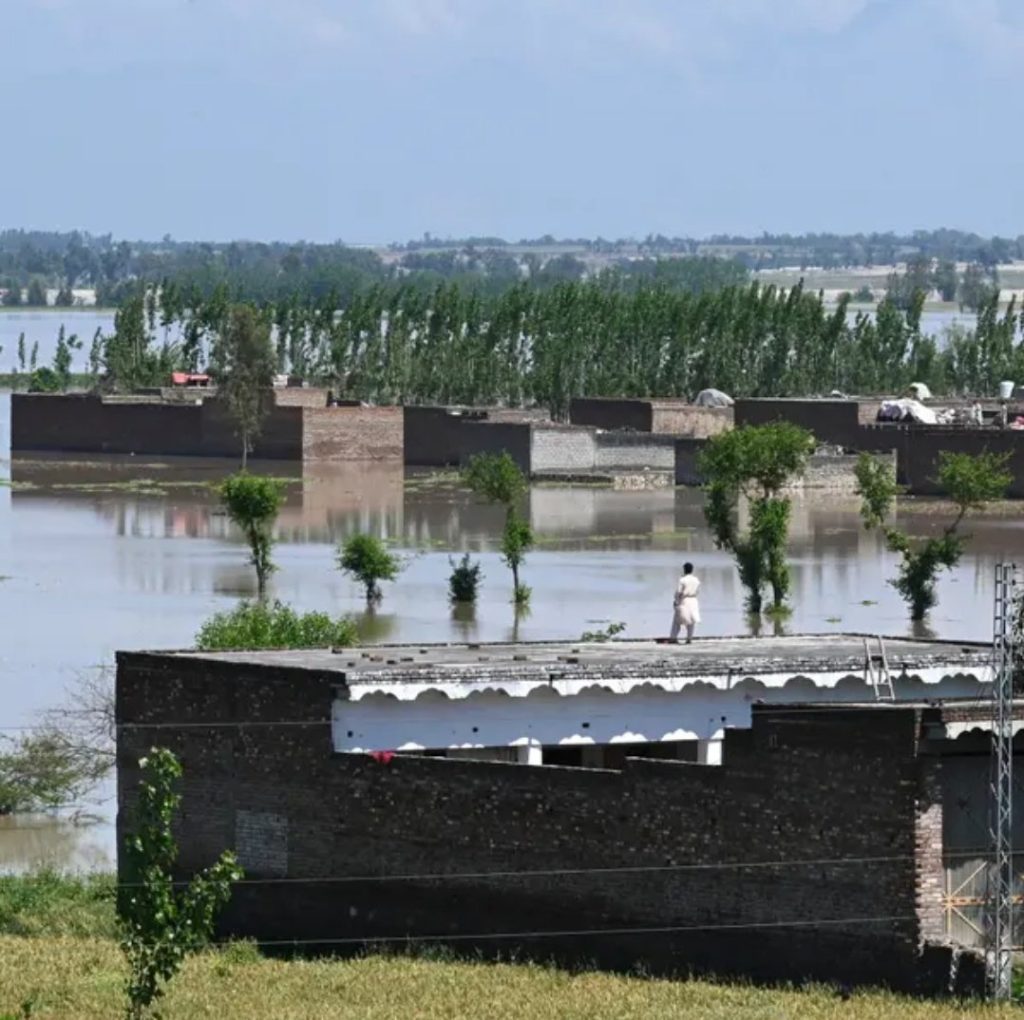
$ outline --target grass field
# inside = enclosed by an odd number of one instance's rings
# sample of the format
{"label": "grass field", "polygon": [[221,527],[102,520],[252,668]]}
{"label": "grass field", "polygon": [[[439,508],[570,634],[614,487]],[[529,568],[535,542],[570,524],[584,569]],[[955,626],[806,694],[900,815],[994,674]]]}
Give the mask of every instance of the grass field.
{"label": "grass field", "polygon": [[[391,1020],[660,1020],[885,1020],[938,1020],[978,1016],[995,1020],[1022,1016],[1020,1007],[993,1008],[918,1001],[877,992],[857,992],[846,1000],[827,987],[802,990],[767,989],[702,981],[669,981],[586,972],[572,973],[538,965],[459,962],[452,959],[373,955],[349,961],[288,961],[264,959],[250,944],[233,944],[194,956],[171,984],[160,1009],[166,1020],[213,1017],[217,1020]],[[0,878],[0,1016],[101,1020],[123,1016],[125,967],[115,940],[112,877],[73,881],[50,873],[24,878]]]}
{"label": "grass field", "polygon": [[[1020,1017],[1020,1007],[992,1008],[921,1002],[878,993],[856,993],[846,1001],[830,989],[776,990],[696,981],[670,982],[584,972],[576,974],[529,965],[463,963],[402,957],[371,956],[347,962],[288,962],[264,960],[246,945],[193,957],[172,984],[160,1010],[165,1018],[215,1017],[219,1020],[248,1020],[265,1017],[279,1020],[332,1020],[336,1018],[443,1020],[574,1020],[653,1020],[659,1018],[714,1020],[925,1020],[973,1016],[991,1018]],[[17,1015],[22,1003],[31,1003],[31,1017],[112,1019],[121,1015],[123,970],[117,948],[111,940],[1,936],[0,941],[0,1010]]]}

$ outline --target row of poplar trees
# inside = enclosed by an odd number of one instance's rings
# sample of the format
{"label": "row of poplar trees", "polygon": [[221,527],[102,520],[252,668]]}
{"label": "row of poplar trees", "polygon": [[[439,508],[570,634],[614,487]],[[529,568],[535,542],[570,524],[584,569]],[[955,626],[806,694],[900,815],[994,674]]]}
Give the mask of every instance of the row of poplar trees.
{"label": "row of poplar trees", "polygon": [[[539,404],[564,417],[572,396],[692,396],[709,386],[740,396],[794,396],[830,393],[897,392],[913,381],[927,383],[935,393],[992,394],[1002,379],[1024,379],[1023,317],[1013,304],[1002,310],[994,300],[980,310],[977,328],[937,338],[921,331],[921,295],[904,310],[885,299],[872,315],[849,316],[845,300],[834,307],[799,286],[787,290],[755,283],[692,294],[655,286],[609,287],[599,283],[571,282],[541,292],[522,284],[494,297],[452,284],[433,289],[375,286],[354,296],[343,308],[329,298],[315,305],[286,302],[252,309],[272,332],[278,369],[332,386],[338,395],[380,403]],[[154,292],[128,299],[118,312],[115,334],[103,342],[108,370],[134,384],[131,362],[145,358],[161,376],[169,367],[204,368],[235,307],[226,290],[188,301],[178,291],[162,303]]]}

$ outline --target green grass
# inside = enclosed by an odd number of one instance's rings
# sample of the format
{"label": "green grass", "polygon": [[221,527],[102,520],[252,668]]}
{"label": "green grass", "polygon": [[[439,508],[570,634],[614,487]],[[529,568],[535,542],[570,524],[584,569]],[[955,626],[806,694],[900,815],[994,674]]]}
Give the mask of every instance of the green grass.
{"label": "green grass", "polygon": [[[209,950],[189,960],[180,975],[171,982],[160,1012],[167,1020],[206,1017],[228,1020],[271,1018],[275,1020],[478,1020],[661,1020],[939,1020],[977,1016],[999,1020],[1020,1016],[1019,1007],[960,1007],[947,1003],[918,1001],[881,992],[856,992],[845,1002],[831,988],[770,989],[700,980],[672,981],[589,972],[569,972],[537,964],[460,961],[445,955],[371,955],[349,960],[274,960],[263,958],[251,943],[235,943]],[[73,878],[46,871],[32,876],[0,878],[0,1017],[44,1017],[59,1020],[101,1020],[123,1016],[125,965],[115,939],[113,876]]]}
{"label": "green grass", "polygon": [[91,937],[112,937],[115,933],[114,875],[68,876],[51,870],[44,870],[27,876],[0,876],[0,935],[30,936],[39,935]]}
{"label": "green grass", "polygon": [[[167,1020],[202,1017],[230,1020],[269,1018],[276,1020],[395,1020],[478,1020],[638,1020],[924,1020],[972,1016],[1000,1019],[1019,1016],[1019,1007],[961,1009],[949,1004],[922,1002],[882,993],[856,993],[846,1002],[829,989],[771,990],[701,981],[674,982],[588,972],[572,973],[535,965],[490,964],[375,955],[343,962],[263,960],[243,946],[193,957],[170,986],[160,1011]],[[62,937],[24,939],[0,937],[0,1009],[16,1014],[22,1002],[32,1001],[34,1016],[53,1018],[113,1018],[123,1015],[122,986],[125,970],[113,941]]]}

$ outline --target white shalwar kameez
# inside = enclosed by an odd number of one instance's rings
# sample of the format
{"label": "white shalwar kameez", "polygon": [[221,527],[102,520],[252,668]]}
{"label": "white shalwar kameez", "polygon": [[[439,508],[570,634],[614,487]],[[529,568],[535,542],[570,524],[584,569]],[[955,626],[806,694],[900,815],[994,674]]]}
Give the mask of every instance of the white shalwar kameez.
{"label": "white shalwar kameez", "polygon": [[681,629],[685,628],[687,641],[692,640],[694,630],[696,625],[700,623],[700,609],[697,595],[700,587],[700,581],[693,573],[682,575],[679,579],[674,600],[674,611],[670,634],[672,640],[677,639]]}

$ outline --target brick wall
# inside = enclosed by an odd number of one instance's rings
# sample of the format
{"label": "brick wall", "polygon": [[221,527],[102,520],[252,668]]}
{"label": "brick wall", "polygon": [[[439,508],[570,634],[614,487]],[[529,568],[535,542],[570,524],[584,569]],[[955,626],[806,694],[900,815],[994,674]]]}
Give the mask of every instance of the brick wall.
{"label": "brick wall", "polygon": [[[13,394],[11,408],[12,450],[169,456],[204,456],[237,457],[241,446],[233,422],[222,403],[214,398],[197,403],[173,403],[104,401],[94,395],[57,395]],[[265,420],[253,454],[256,458],[301,460],[301,417],[298,409],[275,407]]]}
{"label": "brick wall", "polygon": [[1009,455],[1008,468],[1013,477],[1008,495],[1013,498],[1024,498],[1024,432],[1012,430],[949,428],[915,425],[883,425],[863,426],[858,432],[857,448],[867,450],[896,449],[898,464],[898,480],[914,495],[935,495],[941,491],[936,482],[938,470],[939,454],[943,451],[968,454],[974,456],[986,452]]}
{"label": "brick wall", "polygon": [[570,426],[536,426],[531,427],[531,470],[533,474],[577,474],[584,475],[593,473],[598,463],[597,430]]}
{"label": "brick wall", "polygon": [[575,398],[570,402],[569,419],[572,424],[598,427],[604,429],[688,436],[704,438],[733,427],[733,408],[703,408],[678,399]]}
{"label": "brick wall", "polygon": [[310,461],[353,461],[403,459],[403,409],[399,407],[342,407],[305,407],[301,408],[303,435],[303,458]]}
{"label": "brick wall", "polygon": [[856,449],[860,419],[860,404],[857,400],[837,399],[737,399],[734,408],[734,419],[737,427],[744,425],[763,425],[778,421],[788,421],[807,429],[812,432],[819,443],[836,445]]}
{"label": "brick wall", "polygon": [[274,389],[275,402],[277,406],[292,406],[314,408],[325,408],[327,401],[327,389],[320,387],[283,387]]}
{"label": "brick wall", "polygon": [[[136,724],[175,721],[158,735],[183,760],[183,803],[177,826],[182,876],[208,863],[225,847],[238,847],[251,878],[288,877],[290,883],[239,886],[223,919],[224,932],[267,939],[331,939],[666,927],[674,932],[458,941],[462,949],[667,970],[705,969],[766,979],[836,979],[915,987],[921,916],[932,917],[931,864],[916,861],[934,831],[936,799],[915,758],[917,710],[756,711],[753,731],[728,731],[723,767],[631,761],[620,771],[576,770],[398,756],[385,766],[363,755],[334,754],[331,745],[331,677],[313,672],[122,653],[117,680],[119,831],[128,832],[138,776],[136,762],[154,740],[154,731]],[[475,878],[333,882],[311,880],[384,875],[466,874]],[[555,871],[559,874],[486,878],[482,872]],[[654,870],[574,874],[572,869],[642,869]],[[883,918],[891,920],[831,923],[841,918]]]}
{"label": "brick wall", "polygon": [[652,423],[650,431],[661,434],[687,436],[697,438],[707,438],[732,428],[734,424],[733,407],[719,408],[701,407],[680,402],[665,402],[653,401],[652,406]]}
{"label": "brick wall", "polygon": [[499,454],[507,451],[521,470],[528,474],[531,472],[531,425],[527,423],[475,421],[466,421],[460,426],[458,434],[459,444],[459,465],[465,465],[472,456],[482,453]]}
{"label": "brick wall", "polygon": [[675,466],[675,438],[663,435],[599,432],[596,437],[596,466],[599,471],[615,469],[630,470],[652,470],[673,471]]}
{"label": "brick wall", "polygon": [[627,429],[640,432],[650,432],[652,425],[652,411],[651,402],[647,400],[602,398],[574,398],[570,401],[569,412],[569,420],[571,424],[597,427],[607,429]]}

